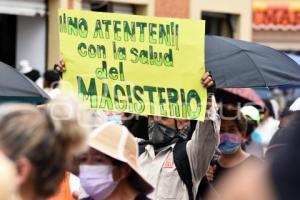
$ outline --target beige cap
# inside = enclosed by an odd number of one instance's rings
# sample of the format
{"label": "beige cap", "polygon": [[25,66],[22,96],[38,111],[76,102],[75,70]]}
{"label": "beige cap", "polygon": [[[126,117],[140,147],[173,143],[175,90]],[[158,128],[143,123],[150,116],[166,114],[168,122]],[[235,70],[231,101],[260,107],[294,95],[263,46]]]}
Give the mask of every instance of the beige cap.
{"label": "beige cap", "polygon": [[128,130],[125,126],[120,125],[112,123],[106,123],[101,126],[93,131],[88,141],[88,145],[93,148],[115,159],[126,163],[134,170],[135,174],[133,177],[134,180],[130,180],[136,184],[134,184],[141,193],[147,194],[153,191],[153,186],[148,182],[144,179],[140,172],[137,161],[138,157],[138,146],[136,141],[134,137]]}

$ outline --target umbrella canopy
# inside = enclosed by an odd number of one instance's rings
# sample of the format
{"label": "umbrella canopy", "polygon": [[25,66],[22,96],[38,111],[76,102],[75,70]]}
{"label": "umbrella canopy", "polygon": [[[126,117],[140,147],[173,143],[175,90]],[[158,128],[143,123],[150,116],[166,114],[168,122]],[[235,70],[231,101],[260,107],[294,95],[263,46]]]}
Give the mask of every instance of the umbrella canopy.
{"label": "umbrella canopy", "polygon": [[213,36],[206,36],[205,40],[206,44],[205,51],[206,67],[211,73],[215,79],[217,88],[234,88],[269,87],[283,85],[300,85],[300,66],[285,54],[266,46],[260,45],[255,43],[242,41],[223,37]]}
{"label": "umbrella canopy", "polygon": [[23,102],[37,104],[41,104],[45,103],[48,99],[50,99],[48,95],[40,88],[33,82],[24,75],[19,72],[15,69],[1,62],[0,63],[0,102],[7,102],[11,101],[16,102]]}
{"label": "umbrella canopy", "polygon": [[217,89],[216,94],[216,98],[218,102],[229,103],[240,103],[243,105],[248,103],[252,103],[261,107],[262,108],[266,107],[263,101],[255,91],[255,90],[248,88],[225,88],[223,89]]}

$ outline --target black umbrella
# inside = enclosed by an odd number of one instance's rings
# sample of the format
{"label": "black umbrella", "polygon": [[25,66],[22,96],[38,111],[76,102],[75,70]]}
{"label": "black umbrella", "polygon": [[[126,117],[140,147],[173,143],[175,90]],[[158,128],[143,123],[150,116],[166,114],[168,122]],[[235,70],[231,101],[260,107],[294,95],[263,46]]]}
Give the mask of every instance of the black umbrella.
{"label": "black umbrella", "polygon": [[271,48],[251,42],[247,42],[218,36],[206,36],[205,41],[205,58],[206,68],[210,71],[216,82],[217,88],[238,88],[261,87],[269,87],[285,85],[300,85],[300,66],[283,53]]}
{"label": "black umbrella", "polygon": [[40,88],[33,82],[24,75],[19,72],[15,69],[1,62],[0,63],[0,102],[23,102],[37,104],[41,104],[45,103],[48,99],[50,99],[48,95]]}

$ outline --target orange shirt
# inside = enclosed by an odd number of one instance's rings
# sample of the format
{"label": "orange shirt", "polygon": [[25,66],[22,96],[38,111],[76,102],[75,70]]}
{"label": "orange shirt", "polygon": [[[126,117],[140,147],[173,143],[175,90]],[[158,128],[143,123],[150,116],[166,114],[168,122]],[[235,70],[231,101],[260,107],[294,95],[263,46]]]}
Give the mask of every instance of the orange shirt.
{"label": "orange shirt", "polygon": [[49,200],[74,200],[74,198],[73,198],[71,193],[69,181],[70,179],[70,173],[66,172],[65,175],[64,179],[63,180],[60,185],[59,192],[54,196],[47,199]]}

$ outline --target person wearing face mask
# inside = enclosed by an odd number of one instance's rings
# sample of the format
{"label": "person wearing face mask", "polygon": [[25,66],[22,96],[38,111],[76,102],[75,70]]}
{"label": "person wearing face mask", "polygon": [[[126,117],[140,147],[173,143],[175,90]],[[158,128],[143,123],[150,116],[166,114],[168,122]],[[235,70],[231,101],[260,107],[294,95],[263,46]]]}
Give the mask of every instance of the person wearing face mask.
{"label": "person wearing face mask", "polygon": [[79,178],[82,187],[89,197],[81,199],[88,200],[147,200],[146,195],[152,191],[153,189],[152,185],[145,180],[140,174],[140,170],[137,163],[138,149],[135,139],[129,131],[123,126],[113,123],[105,123],[91,133],[91,136],[88,140],[89,150],[79,157],[80,163],[79,170],[80,168]]}
{"label": "person wearing face mask", "polygon": [[242,113],[237,111],[236,107],[230,106],[225,106],[222,110],[222,114],[220,134],[220,143],[218,147],[221,153],[219,160],[215,162],[210,165],[207,174],[208,179],[215,185],[218,183],[219,179],[223,177],[227,173],[251,161],[257,162],[256,161],[260,162],[260,160],[254,156],[246,152],[241,148],[243,135],[245,134],[246,130],[246,120]]}
{"label": "person wearing face mask", "polygon": [[[187,142],[187,135],[182,133],[188,132],[189,126],[187,120],[152,116],[148,117],[148,141],[139,141],[139,156],[138,161],[141,167],[142,175],[157,189],[147,196],[152,199],[185,200],[192,200],[197,199],[198,188],[202,179],[206,174],[207,169],[217,147],[219,140],[220,119],[217,113],[217,107],[214,96],[215,83],[210,73],[206,71],[201,78],[201,83],[203,87],[208,89],[209,94],[207,103],[208,107],[206,114],[206,119],[202,122],[198,121],[194,132],[191,137]],[[62,72],[66,71],[65,63],[62,59],[55,67],[55,71]],[[184,174],[188,174],[188,176],[183,177],[177,172],[178,166],[183,168]]]}
{"label": "person wearing face mask", "polygon": [[[202,179],[205,175],[219,140],[219,134],[220,123],[215,102],[214,96],[210,96],[208,102],[210,105],[208,108],[206,118],[204,122],[198,121],[194,132],[190,140],[186,140],[190,124],[188,120],[165,118],[167,117],[148,116],[148,122],[149,126],[148,131],[149,141],[140,142],[140,151],[139,162],[144,176],[151,184],[155,186],[156,190],[148,196],[152,199],[187,200],[193,200],[197,198],[197,194],[198,188]],[[210,88],[215,85],[210,73],[205,73],[202,78],[203,87]],[[181,171],[183,165],[186,173],[190,173],[188,182],[179,171]]]}

